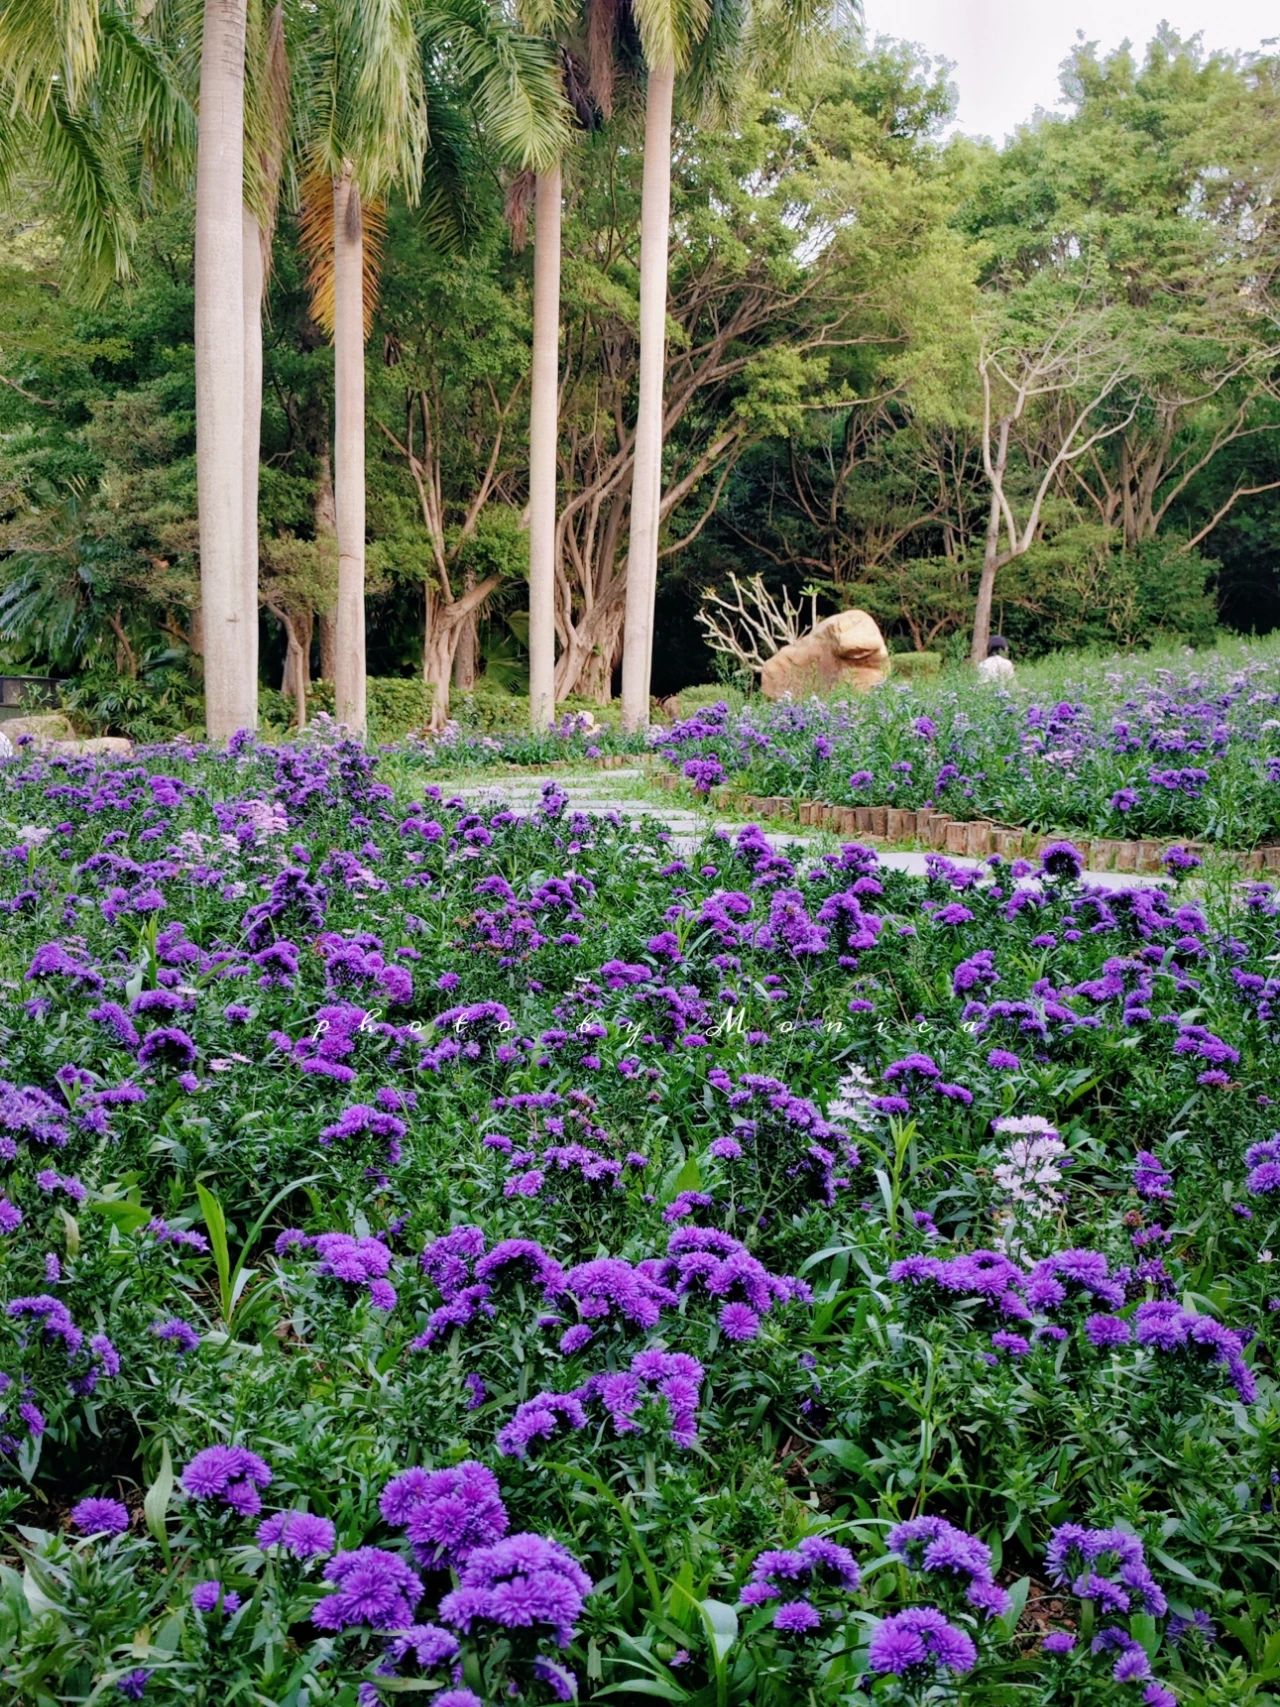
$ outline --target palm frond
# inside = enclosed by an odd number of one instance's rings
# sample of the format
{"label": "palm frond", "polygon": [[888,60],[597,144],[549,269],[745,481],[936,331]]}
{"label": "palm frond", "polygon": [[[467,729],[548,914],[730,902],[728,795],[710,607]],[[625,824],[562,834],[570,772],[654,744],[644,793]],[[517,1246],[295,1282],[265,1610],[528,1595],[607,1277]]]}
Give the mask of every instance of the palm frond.
{"label": "palm frond", "polygon": [[72,111],[61,92],[57,90],[33,127],[33,138],[50,179],[55,213],[67,237],[75,279],[90,296],[100,298],[112,284],[129,277],[131,251],[138,232],[134,202],[116,138],[95,111]]}
{"label": "palm frond", "polygon": [[99,83],[107,100],[120,112],[122,122],[136,137],[145,154],[152,177],[176,183],[184,181],[195,159],[196,123],[194,107],[183,86],[180,72],[158,39],[137,29],[117,11],[105,10],[102,19]]}
{"label": "palm frond", "polygon": [[451,76],[467,89],[480,127],[509,164],[539,170],[559,159],[568,138],[570,119],[553,44],[515,28],[492,8],[488,0],[436,0],[424,13],[421,26],[428,84]]}
{"label": "palm frond", "polygon": [[484,180],[484,163],[475,125],[465,100],[458,90],[439,85],[432,88],[429,115],[432,141],[424,159],[419,212],[420,223],[438,249],[456,252],[465,249],[483,222],[478,191]]}
{"label": "palm frond", "polygon": [[700,113],[722,122],[732,110],[742,86],[742,79],[748,56],[748,36],[753,20],[753,10],[749,0],[710,0],[707,26],[692,49],[683,89],[684,98]]}
{"label": "palm frond", "polygon": [[42,116],[57,89],[72,107],[78,104],[98,70],[101,44],[101,0],[5,0],[0,9],[0,70],[14,104],[34,120]]}
{"label": "palm frond", "polygon": [[674,65],[677,71],[684,71],[689,65],[696,45],[707,29],[711,9],[710,0],[629,0],[648,66]]}

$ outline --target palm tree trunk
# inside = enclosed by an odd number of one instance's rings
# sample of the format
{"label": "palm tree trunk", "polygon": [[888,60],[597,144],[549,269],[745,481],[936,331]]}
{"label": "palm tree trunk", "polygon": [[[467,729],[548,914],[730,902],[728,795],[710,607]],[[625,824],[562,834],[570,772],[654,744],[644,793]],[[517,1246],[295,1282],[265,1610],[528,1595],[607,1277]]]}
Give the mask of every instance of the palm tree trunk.
{"label": "palm tree trunk", "polygon": [[621,719],[626,730],[639,730],[648,724],[661,487],[667,286],[671,175],[671,126],[675,70],[670,62],[649,71],[646,100],[641,222],[639,384],[626,596]]}
{"label": "palm tree trunk", "polygon": [[365,463],[363,229],[359,192],[348,169],[334,181],[334,251],[335,485],[338,562],[335,676],[335,718],[361,738],[366,733],[365,560]]}
{"label": "palm tree trunk", "polygon": [[253,703],[252,725],[256,727],[259,656],[258,606],[259,602],[259,526],[258,507],[263,375],[262,313],[265,284],[265,249],[267,238],[248,207],[242,207],[244,342],[244,414],[242,480],[243,525],[241,594],[245,627],[245,654],[242,664]]}
{"label": "palm tree trunk", "polygon": [[549,728],[555,717],[555,636],[554,613],[557,490],[558,382],[562,173],[559,162],[537,177],[535,196],[533,325],[530,424],[529,707],[532,728]]}
{"label": "palm tree trunk", "polygon": [[240,728],[253,726],[257,709],[245,667],[246,641],[242,590],[244,381],[243,242],[242,211],[246,0],[205,0],[199,93],[195,244],[195,341],[197,486],[207,737],[221,746]]}
{"label": "palm tree trunk", "polygon": [[[323,548],[325,566],[330,569],[336,562],[336,503],[333,486],[332,461],[328,440],[327,423],[316,452],[317,470],[314,503],[314,529],[316,542]],[[335,610],[327,600],[335,595],[327,595],[324,607],[316,611],[316,626],[318,635],[320,678],[332,684],[335,678],[336,656]],[[328,585],[327,573],[324,582]]]}

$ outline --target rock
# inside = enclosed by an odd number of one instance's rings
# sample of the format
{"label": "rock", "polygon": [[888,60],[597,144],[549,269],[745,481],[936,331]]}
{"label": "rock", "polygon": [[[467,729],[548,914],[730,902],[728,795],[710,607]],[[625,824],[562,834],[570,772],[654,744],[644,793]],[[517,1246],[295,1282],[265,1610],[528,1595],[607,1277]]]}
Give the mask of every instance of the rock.
{"label": "rock", "polygon": [[775,700],[785,696],[830,695],[842,689],[863,693],[883,683],[889,672],[889,653],[875,620],[863,610],[848,610],[824,619],[802,638],[784,647],[766,662],[761,673],[761,686],[766,699]]}
{"label": "rock", "polygon": [[20,737],[28,736],[38,741],[61,741],[73,739],[75,732],[68,718],[61,712],[47,712],[31,714],[7,720],[0,724],[0,728],[12,743],[16,744]]}
{"label": "rock", "polygon": [[133,751],[133,743],[129,738],[105,736],[79,739],[62,740],[55,743],[58,752],[77,755],[107,754],[131,755]]}

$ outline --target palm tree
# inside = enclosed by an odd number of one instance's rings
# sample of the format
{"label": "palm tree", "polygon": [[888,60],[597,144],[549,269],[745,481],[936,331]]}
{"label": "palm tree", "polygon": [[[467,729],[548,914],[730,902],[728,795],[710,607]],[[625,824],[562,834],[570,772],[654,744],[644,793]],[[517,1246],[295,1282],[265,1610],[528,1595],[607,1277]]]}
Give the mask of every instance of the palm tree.
{"label": "palm tree", "polygon": [[[562,183],[562,163],[559,157],[532,176],[534,204],[534,259],[530,426],[529,504],[529,709],[532,728],[550,728],[555,716],[555,600]],[[581,130],[593,130],[612,115],[615,75],[618,68],[619,0],[522,0],[520,15],[529,28],[545,33],[555,41],[567,100]]]}
{"label": "palm tree", "polygon": [[65,0],[62,5],[0,3],[0,195],[10,196],[23,178],[38,178],[42,202],[65,236],[73,284],[92,301],[128,278],[140,219],[150,200],[184,180],[195,147],[195,117],[176,69],[155,30],[150,8],[138,0]]}
{"label": "palm tree", "polygon": [[244,311],[244,159],[246,0],[205,0],[200,65],[195,220],[195,346],[197,489],[207,737],[221,745],[239,730],[256,725],[256,674],[247,674],[251,627],[256,628],[256,597],[251,625],[245,608],[244,535],[245,316]]}
{"label": "palm tree", "polygon": [[671,125],[676,74],[684,73],[691,104],[721,110],[732,102],[736,80],[748,71],[767,77],[779,77],[794,60],[803,41],[827,9],[829,0],[629,0],[648,66],[641,215],[639,379],[623,653],[622,716],[624,729],[637,730],[648,723],[660,520],[666,317],[671,178]]}
{"label": "palm tree", "polygon": [[366,729],[365,610],[365,453],[364,350],[372,304],[372,269],[366,267],[366,236],[371,215],[376,225],[381,198],[397,179],[415,193],[427,136],[421,54],[411,0],[386,0],[376,8],[355,0],[318,0],[303,69],[300,127],[306,179],[302,188],[304,233],[312,253],[312,282],[319,318],[332,329],[334,348],[334,481],[338,545],[338,587],[336,617],[335,715],[356,734]]}
{"label": "palm tree", "polygon": [[[364,342],[375,310],[384,196],[396,182],[423,205],[423,219],[442,242],[458,240],[467,193],[461,162],[473,153],[467,133],[476,129],[501,157],[524,167],[556,159],[566,130],[563,103],[546,46],[513,28],[492,0],[389,0],[382,15],[390,25],[381,41],[368,35],[367,10],[356,0],[324,0],[319,50],[306,70],[313,131],[304,139],[303,240],[312,258],[311,283],[315,316],[333,333],[335,352],[335,467],[339,560],[335,710],[339,720],[360,731],[364,729]],[[457,627],[486,594],[483,585],[457,601],[448,587],[440,589],[447,612],[428,585],[424,672],[436,691],[436,720],[445,712]],[[332,183],[332,224],[321,214],[317,188]],[[430,631],[433,611],[441,632]]]}
{"label": "palm tree", "polygon": [[562,169],[558,160],[536,175],[529,467],[529,714],[533,729],[549,728],[555,719],[555,566],[556,540]]}
{"label": "palm tree", "polygon": [[241,584],[240,597],[244,613],[246,646],[242,667],[253,688],[256,726],[258,670],[259,548],[258,508],[263,376],[263,318],[266,288],[283,175],[289,146],[289,71],[286,51],[284,0],[277,0],[265,14],[256,2],[250,11],[245,133],[245,180],[241,214],[242,232],[243,390]]}

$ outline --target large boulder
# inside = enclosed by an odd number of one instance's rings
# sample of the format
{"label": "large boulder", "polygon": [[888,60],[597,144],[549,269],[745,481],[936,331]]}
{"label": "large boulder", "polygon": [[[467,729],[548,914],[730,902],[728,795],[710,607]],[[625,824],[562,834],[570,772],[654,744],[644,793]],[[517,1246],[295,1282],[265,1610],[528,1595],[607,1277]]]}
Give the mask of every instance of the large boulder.
{"label": "large boulder", "polygon": [[773,701],[786,696],[831,695],[840,691],[866,692],[882,683],[889,673],[889,653],[877,624],[867,612],[855,609],[837,613],[821,621],[806,635],[782,648],[764,664],[760,682],[765,697]]}
{"label": "large boulder", "polygon": [[28,736],[39,742],[47,742],[69,740],[75,738],[75,732],[68,718],[62,712],[52,711],[19,716],[0,723],[0,729],[15,745],[20,737]]}

